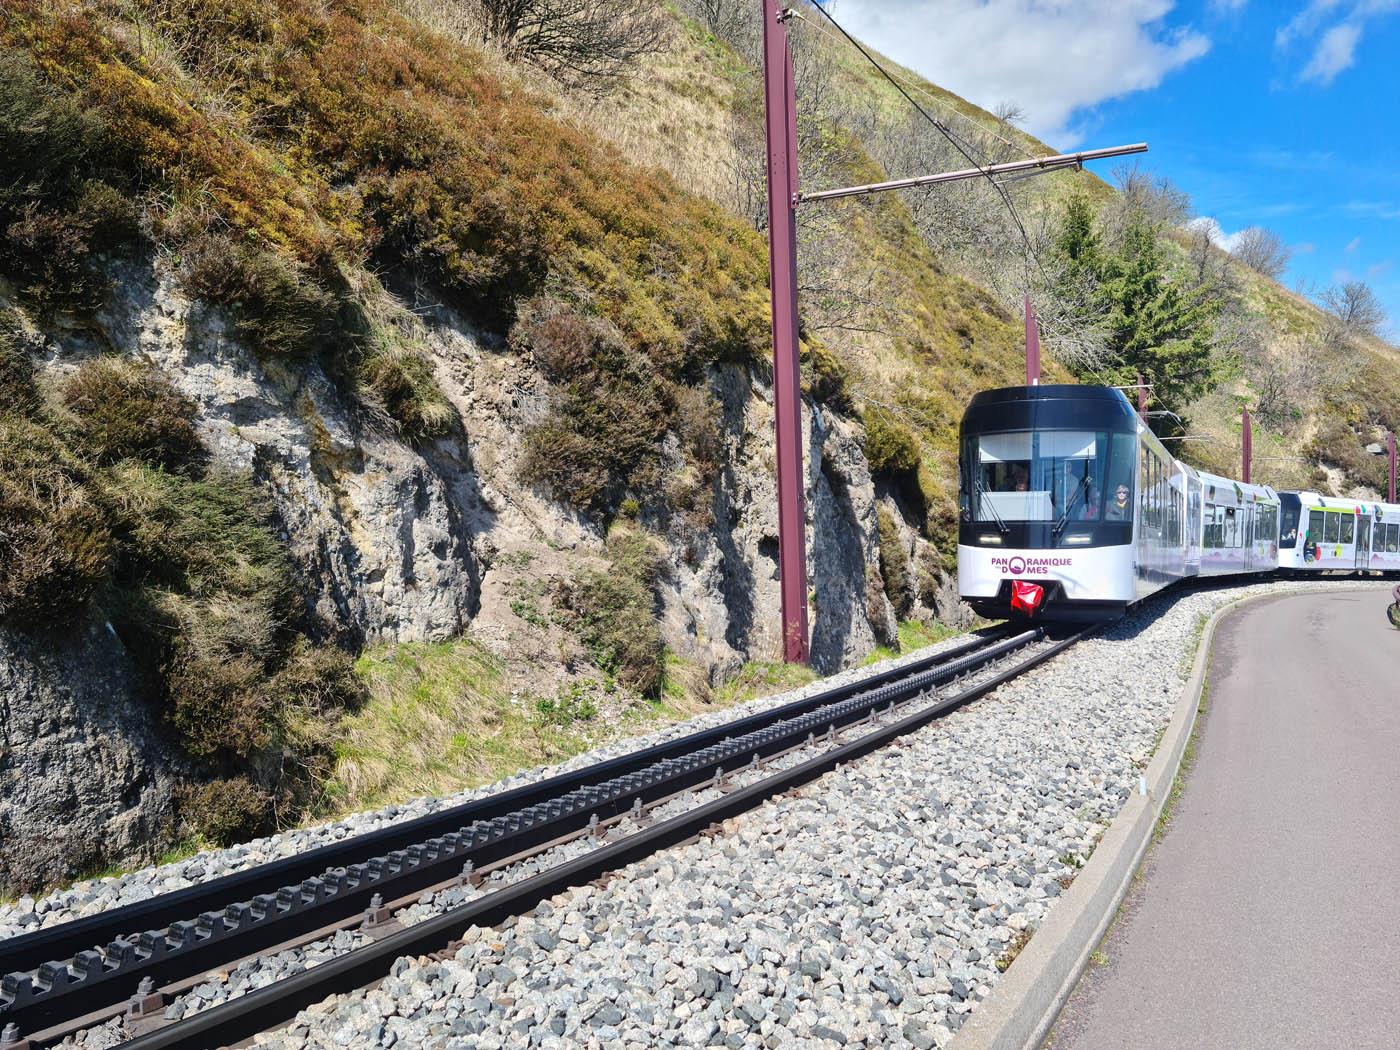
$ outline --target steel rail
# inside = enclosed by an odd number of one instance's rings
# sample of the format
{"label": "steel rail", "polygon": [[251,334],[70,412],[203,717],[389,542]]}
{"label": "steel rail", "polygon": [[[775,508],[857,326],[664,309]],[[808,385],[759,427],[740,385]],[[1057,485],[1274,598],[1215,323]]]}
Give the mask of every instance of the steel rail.
{"label": "steel rail", "polygon": [[[361,912],[381,889],[399,897],[442,881],[446,865],[469,863],[474,869],[712,778],[788,747],[793,739],[847,726],[877,707],[914,695],[930,685],[975,668],[1039,637],[1037,629],[1006,638],[979,639],[910,665],[924,669],[891,676],[889,672],[644,752],[670,755],[641,768],[613,761],[590,769],[589,783],[548,799],[413,842],[387,854],[367,857],[364,842],[353,852],[357,862],[327,870],[252,897],[199,913],[132,937],[118,935],[104,947],[79,950],[71,960],[45,961],[32,973],[12,971],[0,983],[0,1021],[31,1033],[104,1010],[120,1010],[143,976],[163,984],[199,970],[208,970]],[[676,755],[677,745],[688,742],[699,749]],[[617,774],[600,783],[595,775],[601,770]]]}
{"label": "steel rail", "polygon": [[1011,629],[995,629],[944,651],[897,668],[719,726],[566,773],[332,843],[308,851],[137,902],[0,942],[0,974],[35,968],[55,958],[65,957],[140,929],[166,925],[261,893],[274,892],[287,884],[379,854],[385,854],[459,828],[463,823],[491,819],[559,796],[591,783],[622,775],[752,729],[894,682],[974,651],[997,638],[1011,635]]}
{"label": "steel rail", "polygon": [[686,840],[720,822],[747,811],[772,796],[807,783],[842,764],[854,760],[991,691],[1067,649],[1095,628],[1089,628],[1059,641],[1007,669],[843,745],[665,821],[583,855],[315,967],[119,1045],[122,1050],[201,1050],[234,1044],[291,1021],[298,1011],[330,996],[363,987],[383,978],[397,958],[421,956],[448,949],[468,926],[491,926],[531,910],[541,901]]}

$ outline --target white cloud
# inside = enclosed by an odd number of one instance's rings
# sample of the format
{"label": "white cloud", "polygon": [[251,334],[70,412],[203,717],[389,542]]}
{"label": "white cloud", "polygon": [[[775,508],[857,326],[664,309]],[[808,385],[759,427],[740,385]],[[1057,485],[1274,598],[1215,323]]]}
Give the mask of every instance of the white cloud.
{"label": "white cloud", "polygon": [[1344,254],[1349,256],[1356,254],[1361,242],[1361,238],[1358,236],[1349,242],[1344,248]]}
{"label": "white cloud", "polygon": [[1388,259],[1379,263],[1369,266],[1367,270],[1367,280],[1373,282],[1389,273],[1394,267],[1394,259]]}
{"label": "white cloud", "polygon": [[1223,250],[1232,253],[1237,245],[1242,232],[1226,233],[1217,220],[1212,217],[1200,217],[1190,222],[1187,227],[1192,230],[1204,230],[1212,243]]}
{"label": "white cloud", "polygon": [[1349,214],[1374,217],[1384,219],[1400,219],[1400,204],[1385,202],[1352,200],[1343,205],[1343,210]]}
{"label": "white cloud", "polygon": [[1295,255],[1311,255],[1316,249],[1316,245],[1311,242],[1304,242],[1294,247],[1294,251]]}
{"label": "white cloud", "polygon": [[[1314,81],[1326,87],[1341,73],[1356,63],[1356,51],[1368,22],[1373,19],[1400,10],[1400,0],[1317,0],[1313,0],[1306,8],[1275,32],[1275,46],[1281,50],[1287,49],[1296,41],[1311,41],[1312,55],[1298,76],[1301,82]],[[1313,40],[1325,24],[1333,20],[1341,8],[1347,8],[1329,29]]]}
{"label": "white cloud", "polygon": [[1275,39],[1276,46],[1281,48],[1286,47],[1295,39],[1312,36],[1331,12],[1341,5],[1342,0],[1313,0],[1307,7],[1276,32]]}
{"label": "white cloud", "polygon": [[1361,26],[1353,23],[1343,23],[1327,31],[1321,39],[1311,59],[1300,75],[1302,81],[1316,80],[1325,87],[1340,73],[1353,65],[1355,61],[1355,50],[1361,35]]}
{"label": "white cloud", "polygon": [[831,11],[852,34],[940,85],[990,109],[1000,100],[1011,99],[1027,111],[1026,130],[1062,149],[1079,144],[1086,109],[1106,100],[1157,87],[1166,76],[1209,51],[1210,41],[1191,27],[1169,29],[1162,21],[1175,7],[1173,0],[1011,0],[840,0]]}

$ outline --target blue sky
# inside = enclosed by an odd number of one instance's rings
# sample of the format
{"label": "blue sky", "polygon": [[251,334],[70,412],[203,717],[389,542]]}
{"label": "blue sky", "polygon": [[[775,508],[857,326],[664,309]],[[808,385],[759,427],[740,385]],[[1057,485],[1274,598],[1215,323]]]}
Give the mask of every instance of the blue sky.
{"label": "blue sky", "polygon": [[[1141,163],[1186,190],[1201,215],[1216,219],[1226,240],[1245,226],[1263,226],[1276,231],[1295,252],[1283,282],[1319,290],[1344,280],[1364,280],[1378,293],[1389,315],[1388,338],[1400,342],[1400,0],[1182,0],[835,0],[829,8],[848,30],[896,60],[987,109],[1012,100],[1028,113],[1024,128],[1058,149],[1110,146],[1145,140],[1151,146]],[[1114,161],[1093,166],[1108,180]]]}

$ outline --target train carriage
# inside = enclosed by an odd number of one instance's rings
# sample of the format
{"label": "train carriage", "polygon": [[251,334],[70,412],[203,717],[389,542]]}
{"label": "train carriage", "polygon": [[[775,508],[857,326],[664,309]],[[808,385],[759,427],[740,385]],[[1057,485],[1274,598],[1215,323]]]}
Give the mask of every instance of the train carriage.
{"label": "train carriage", "polygon": [[1190,572],[1189,477],[1143,424],[1120,390],[1094,386],[1047,385],[983,391],[973,398],[961,422],[959,576],[961,595],[983,616],[1006,617],[1028,600],[1047,617],[1074,620],[1100,619],[1119,614],[1125,606]]}
{"label": "train carriage", "polygon": [[1375,571],[1386,572],[1400,572],[1400,505],[1376,502],[1372,530],[1369,568]]}
{"label": "train carriage", "polygon": [[1350,570],[1371,568],[1372,526],[1377,516],[1377,504],[1322,495],[1313,491],[1283,492],[1279,558],[1279,568],[1302,570]]}
{"label": "train carriage", "polygon": [[1202,486],[1203,511],[1201,532],[1194,538],[1200,549],[1200,575],[1213,575],[1271,570],[1277,567],[1281,496],[1268,486],[1255,485],[1203,472],[1197,472]]}

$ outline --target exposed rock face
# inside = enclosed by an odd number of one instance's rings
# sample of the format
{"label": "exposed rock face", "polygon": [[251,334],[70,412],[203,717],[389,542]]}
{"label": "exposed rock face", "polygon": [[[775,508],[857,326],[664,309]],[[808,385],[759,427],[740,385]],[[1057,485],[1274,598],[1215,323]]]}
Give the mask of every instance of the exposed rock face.
{"label": "exposed rock face", "polygon": [[[330,633],[344,633],[359,641],[442,640],[461,632],[476,612],[481,574],[470,547],[479,522],[468,450],[460,441],[445,441],[421,454],[398,441],[387,427],[349,404],[316,363],[295,367],[263,362],[230,337],[219,313],[193,305],[149,269],[124,267],[111,302],[98,320],[107,345],[124,353],[148,356],[198,405],[205,439],[221,466],[255,473],[271,490],[314,612]],[[79,337],[66,341],[65,351],[104,349],[99,343]]]}
{"label": "exposed rock face", "polygon": [[167,838],[164,827],[170,818],[177,758],[160,737],[147,710],[136,700],[137,677],[119,641],[105,624],[90,622],[47,636],[31,637],[0,629],[0,888],[31,888],[72,877],[118,858],[133,861],[153,860]]}
{"label": "exposed rock face", "polygon": [[[46,370],[59,377],[92,355],[111,352],[148,357],[199,407],[203,436],[217,464],[260,479],[273,499],[315,620],[327,635],[367,643],[445,640],[466,630],[535,681],[532,688],[551,688],[572,656],[558,626],[520,613],[523,584],[542,599],[598,560],[604,538],[598,525],[520,484],[516,472],[529,426],[542,417],[550,394],[529,355],[512,352],[440,307],[419,320],[438,384],[461,418],[455,436],[415,449],[397,439],[390,424],[345,395],[316,362],[263,360],[238,341],[220,313],[191,303],[157,265],[120,263],[110,304],[89,328],[49,333]],[[4,757],[0,759],[0,882],[56,881],[93,861],[139,859],[168,814],[175,758],[155,737],[119,641],[104,628],[94,627],[55,646],[0,634],[0,682],[6,703]],[[671,563],[658,597],[665,643],[718,685],[751,660],[782,659],[772,395],[762,376],[730,363],[711,369],[725,447],[709,513],[643,523],[660,533]],[[862,659],[877,644],[897,644],[897,624],[880,575],[877,494],[855,421],[803,404],[811,664],[825,674]],[[956,594],[925,572],[918,601],[956,615]],[[929,550],[913,529],[900,525],[912,560]]]}
{"label": "exposed rock face", "polygon": [[[220,465],[254,473],[271,491],[315,613],[328,632],[367,642],[443,640],[468,628],[491,630],[480,618],[483,589],[500,553],[533,548],[545,564],[544,575],[567,575],[568,564],[601,548],[598,528],[542,495],[522,488],[514,475],[527,427],[539,417],[549,397],[530,359],[490,346],[466,321],[440,309],[424,320],[438,382],[460,415],[462,433],[416,450],[399,441],[388,426],[348,400],[316,364],[261,361],[232,337],[219,313],[192,304],[156,269],[126,264],[108,307],[98,319],[99,333],[68,333],[49,365],[65,371],[86,355],[110,349],[151,358],[200,409],[205,438]],[[712,681],[724,680],[746,660],[780,657],[776,482],[773,474],[771,389],[739,365],[716,365],[710,383],[721,405],[727,452],[712,504],[714,526],[702,530],[673,525],[666,535],[674,568],[660,597],[667,644],[707,668]],[[812,661],[820,672],[837,670],[896,637],[894,616],[879,579],[876,492],[854,422],[804,404],[804,443]]]}

